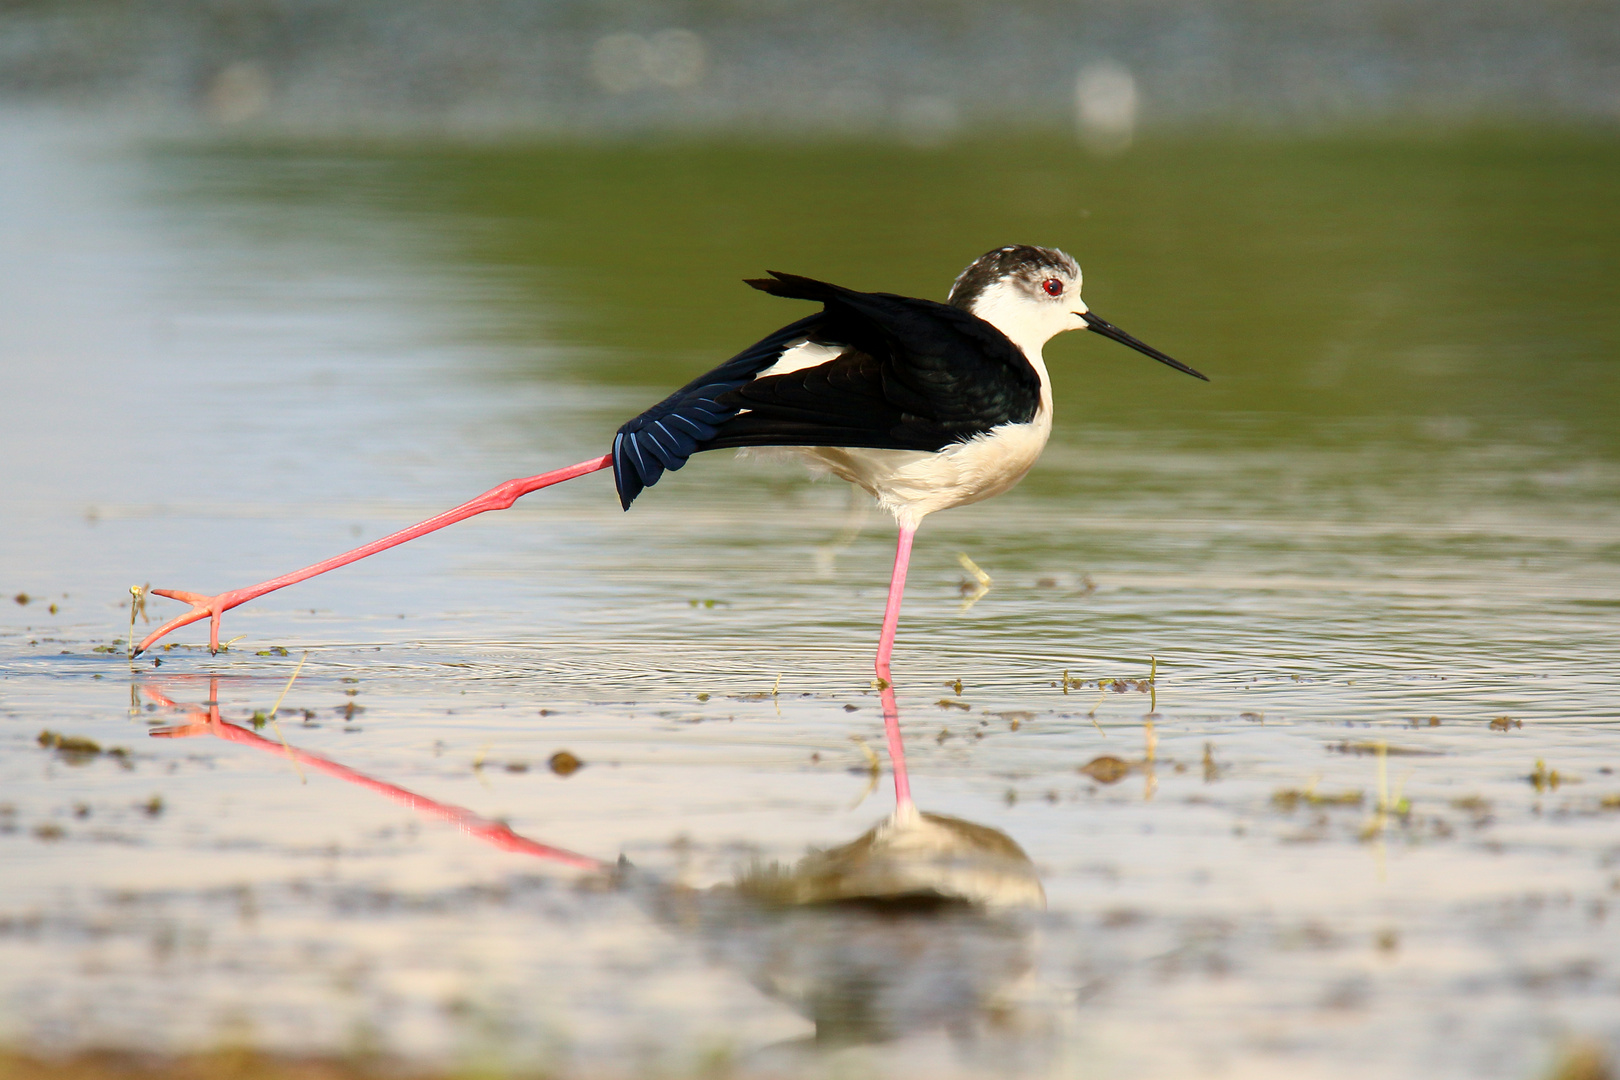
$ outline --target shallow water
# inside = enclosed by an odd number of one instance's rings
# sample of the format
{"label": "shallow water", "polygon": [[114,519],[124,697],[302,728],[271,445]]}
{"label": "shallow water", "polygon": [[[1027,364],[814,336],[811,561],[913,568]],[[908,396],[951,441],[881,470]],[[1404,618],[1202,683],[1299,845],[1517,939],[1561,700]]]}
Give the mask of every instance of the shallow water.
{"label": "shallow water", "polygon": [[[1611,194],[1620,145],[1578,133],[1162,141],[1108,161],[1041,139],[905,151],[876,145],[584,147],[254,145],[131,138],[92,124],[17,114],[0,126],[0,359],[9,385],[0,543],[0,623],[0,1038],[49,1050],[91,1045],[386,1051],[429,1062],[623,1073],[704,1071],[1135,1075],[1531,1077],[1575,1038],[1620,1043],[1620,786],[1614,669],[1620,654],[1619,218]],[[580,480],[226,615],[227,652],[210,659],[194,626],[152,660],[125,661],[129,584],[217,590],[264,578],[422,518],[504,479],[597,455],[622,419],[794,313],[735,281],[771,268],[932,296],[979,250],[1026,239],[1077,253],[1099,313],[1214,377],[1207,387],[1098,339],[1053,342],[1059,428],[1036,473],[1007,497],[932,519],[920,535],[894,666],[919,804],[1003,832],[1026,852],[1046,892],[1044,912],[741,907],[725,886],[748,868],[851,842],[891,810],[870,666],[893,530],[841,490],[774,463],[701,458],[620,514],[605,476]],[[594,872],[516,852],[274,752],[281,742],[604,864]],[[251,731],[308,654],[260,751],[210,735],[147,737],[209,715]],[[837,990],[809,1020],[761,971],[783,957]],[[88,755],[40,746],[41,729],[128,751]],[[1111,784],[1078,770],[1104,754],[1134,767]],[[976,601],[959,552],[994,579]],[[564,748],[586,764],[565,777],[546,766]]]}

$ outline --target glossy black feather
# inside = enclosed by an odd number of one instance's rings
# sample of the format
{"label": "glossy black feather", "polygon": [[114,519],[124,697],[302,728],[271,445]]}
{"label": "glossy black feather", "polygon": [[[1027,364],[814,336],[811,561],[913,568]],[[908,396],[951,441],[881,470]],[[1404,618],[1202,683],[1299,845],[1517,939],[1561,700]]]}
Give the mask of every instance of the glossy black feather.
{"label": "glossy black feather", "polygon": [[[622,505],[627,508],[642,489],[655,483],[666,469],[679,469],[693,452],[727,447],[816,445],[936,451],[1004,424],[1031,422],[1039,403],[1039,377],[1026,358],[999,330],[966,311],[931,301],[880,293],[861,293],[796,275],[774,273],[772,278],[747,282],[773,295],[822,302],[824,310],[778,331],[622,426],[613,445],[615,476]],[[845,349],[835,360],[789,373],[757,378],[794,341],[804,338]]]}
{"label": "glossy black feather", "polygon": [[654,485],[666,469],[679,470],[704,441],[715,436],[721,425],[736,415],[736,408],[719,405],[716,398],[752,380],[761,371],[775,363],[786,346],[805,336],[819,316],[811,315],[777,331],[681,388],[619,428],[612,449],[616,489],[625,510],[645,487]]}

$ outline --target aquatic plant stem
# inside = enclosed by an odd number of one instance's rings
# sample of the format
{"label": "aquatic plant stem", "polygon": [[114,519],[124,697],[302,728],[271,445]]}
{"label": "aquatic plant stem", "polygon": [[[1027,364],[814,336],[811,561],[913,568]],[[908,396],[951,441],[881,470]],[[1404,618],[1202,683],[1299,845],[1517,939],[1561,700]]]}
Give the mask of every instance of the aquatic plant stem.
{"label": "aquatic plant stem", "polygon": [[891,677],[890,664],[909,562],[916,526],[902,523],[899,530],[895,560],[875,665],[883,707],[886,737],[894,775],[897,810],[908,810],[912,805],[897,706]]}
{"label": "aquatic plant stem", "polygon": [[138,656],[156,642],[174,630],[205,618],[210,619],[209,647],[212,654],[219,651],[220,620],[224,612],[258,597],[356,561],[484,512],[507,509],[520,497],[546,487],[610,467],[613,456],[606,455],[536,476],[510,480],[465,503],[436,516],[340,555],[256,585],[211,596],[176,590],[155,589],[151,593],[191,604],[191,610],[167,622],[143,639],[132,655]]}
{"label": "aquatic plant stem", "polygon": [[268,719],[283,747],[291,759],[295,769],[299,776],[301,783],[308,783],[296,758],[292,756],[292,751],[277,721],[277,715],[281,704],[298,677],[310,654],[306,650],[286,683],[268,715]]}

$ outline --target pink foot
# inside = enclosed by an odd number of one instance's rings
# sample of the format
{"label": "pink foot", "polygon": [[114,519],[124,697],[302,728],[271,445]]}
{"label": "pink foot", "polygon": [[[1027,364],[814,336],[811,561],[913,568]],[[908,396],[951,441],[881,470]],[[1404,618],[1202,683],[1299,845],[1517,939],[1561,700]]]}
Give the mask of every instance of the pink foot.
{"label": "pink foot", "polygon": [[134,650],[132,655],[137,657],[158,640],[174,630],[205,618],[211,619],[209,650],[215,655],[219,650],[219,634],[221,617],[223,613],[251,598],[240,590],[209,596],[178,590],[153,589],[151,594],[181,601],[192,605],[191,610],[169,621],[147,635]]}

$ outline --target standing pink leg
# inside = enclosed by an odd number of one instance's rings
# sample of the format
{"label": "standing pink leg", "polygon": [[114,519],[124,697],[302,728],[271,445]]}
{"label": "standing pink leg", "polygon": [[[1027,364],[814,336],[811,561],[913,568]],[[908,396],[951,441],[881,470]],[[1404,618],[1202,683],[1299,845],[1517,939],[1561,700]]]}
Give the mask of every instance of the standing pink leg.
{"label": "standing pink leg", "polygon": [[484,512],[509,508],[519,498],[536,490],[612,466],[612,455],[605,456],[536,476],[510,480],[468,502],[427,520],[345,553],[260,584],[211,596],[176,590],[153,590],[154,594],[192,604],[191,610],[169,621],[145,637],[135,649],[133,655],[137,656],[171,631],[205,618],[210,618],[210,650],[217,653],[221,617],[224,612],[267,593],[302,581]]}
{"label": "standing pink leg", "polygon": [[913,540],[917,526],[901,523],[899,531],[896,554],[875,668],[879,680],[887,741],[894,774],[897,809],[908,809],[912,804],[897,706],[892,683],[890,664]]}

